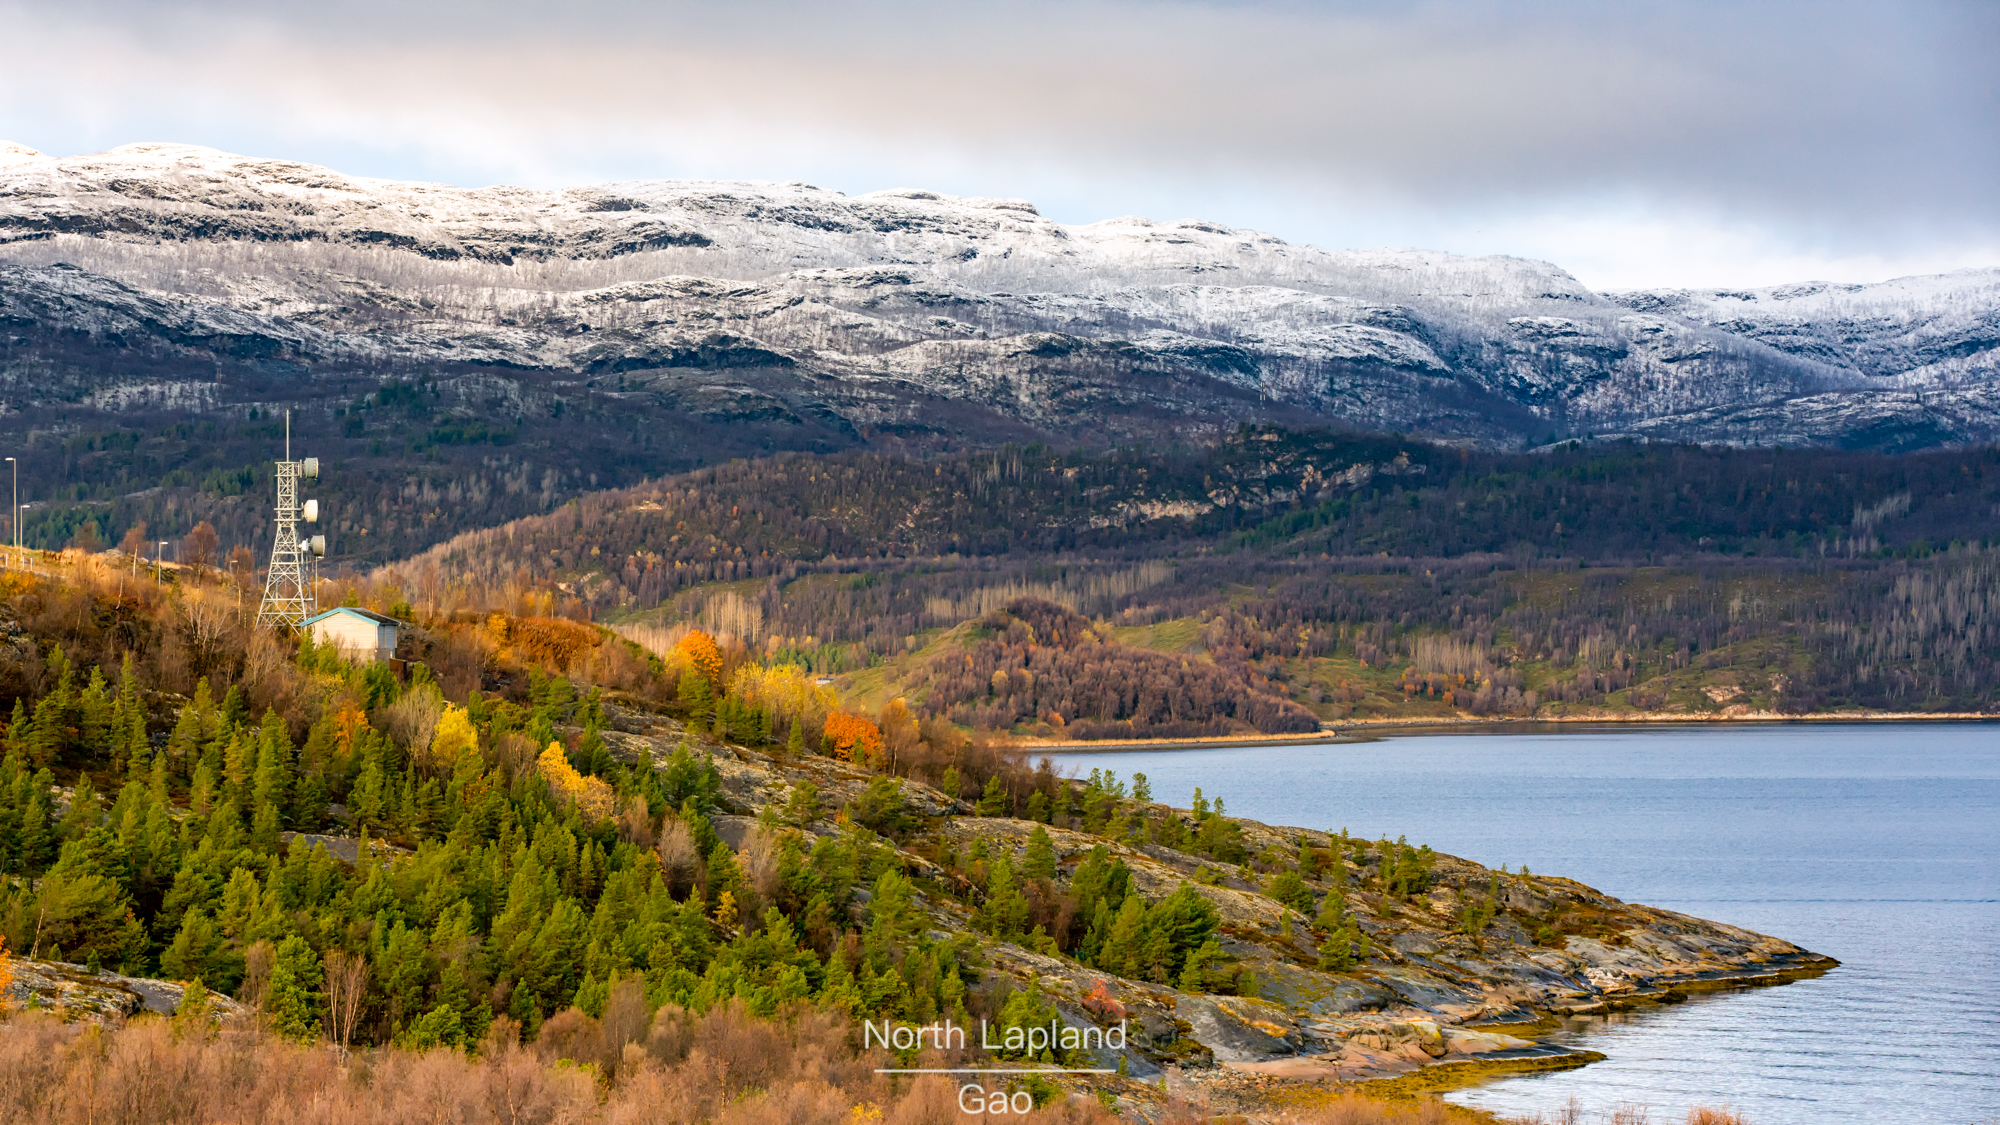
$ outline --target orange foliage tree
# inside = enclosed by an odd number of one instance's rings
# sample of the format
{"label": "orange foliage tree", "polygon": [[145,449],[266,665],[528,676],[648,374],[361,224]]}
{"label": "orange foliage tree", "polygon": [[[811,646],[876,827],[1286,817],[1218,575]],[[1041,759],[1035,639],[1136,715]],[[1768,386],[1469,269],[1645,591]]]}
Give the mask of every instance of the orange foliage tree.
{"label": "orange foliage tree", "polygon": [[0,1009],[5,1007],[7,993],[12,984],[13,976],[11,964],[12,958],[5,947],[5,936],[0,934]]}
{"label": "orange foliage tree", "polygon": [[881,731],[878,725],[864,716],[842,711],[832,711],[826,718],[823,729],[823,737],[831,754],[846,760],[859,763],[871,763],[879,757],[883,743]]}
{"label": "orange foliage tree", "polygon": [[691,630],[674,645],[673,654],[709,683],[712,688],[720,688],[723,665],[722,654],[714,638],[703,630]]}

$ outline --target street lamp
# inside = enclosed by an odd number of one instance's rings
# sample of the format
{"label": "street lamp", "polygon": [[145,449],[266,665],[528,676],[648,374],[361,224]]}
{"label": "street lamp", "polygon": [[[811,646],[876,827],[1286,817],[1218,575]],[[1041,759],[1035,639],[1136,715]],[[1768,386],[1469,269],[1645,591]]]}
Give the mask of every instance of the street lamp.
{"label": "street lamp", "polygon": [[14,553],[18,559],[20,549],[20,536],[19,525],[20,511],[18,491],[18,460],[14,457],[6,457],[6,461],[12,464],[13,482],[13,500],[12,517],[14,545]]}

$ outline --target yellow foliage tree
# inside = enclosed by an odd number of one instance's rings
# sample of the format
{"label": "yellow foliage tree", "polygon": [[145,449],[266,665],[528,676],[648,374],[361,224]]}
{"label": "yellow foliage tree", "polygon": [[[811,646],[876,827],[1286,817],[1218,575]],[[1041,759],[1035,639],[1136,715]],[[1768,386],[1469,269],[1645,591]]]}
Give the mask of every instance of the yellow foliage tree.
{"label": "yellow foliage tree", "polygon": [[4,935],[0,935],[0,1009],[5,1009],[7,1001],[7,994],[13,982],[12,956],[6,949],[6,940]]}
{"label": "yellow foliage tree", "polygon": [[673,656],[710,683],[711,688],[720,689],[723,666],[723,658],[719,647],[713,637],[705,631],[696,629],[686,634],[674,645]]}
{"label": "yellow foliage tree", "polygon": [[748,705],[764,709],[776,720],[781,720],[787,725],[803,722],[810,727],[817,725],[838,706],[838,698],[831,689],[816,682],[815,678],[796,665],[760,666],[746,663],[737,669],[731,679],[729,695]]}
{"label": "yellow foliage tree", "polygon": [[552,742],[538,760],[538,767],[556,799],[575,805],[588,819],[597,820],[609,817],[615,809],[615,795],[609,785],[599,778],[583,776],[570,765],[560,742]]}
{"label": "yellow foliage tree", "polygon": [[469,754],[477,754],[477,736],[467,708],[447,703],[443,714],[437,723],[430,749],[432,760],[435,764],[447,770],[453,769]]}

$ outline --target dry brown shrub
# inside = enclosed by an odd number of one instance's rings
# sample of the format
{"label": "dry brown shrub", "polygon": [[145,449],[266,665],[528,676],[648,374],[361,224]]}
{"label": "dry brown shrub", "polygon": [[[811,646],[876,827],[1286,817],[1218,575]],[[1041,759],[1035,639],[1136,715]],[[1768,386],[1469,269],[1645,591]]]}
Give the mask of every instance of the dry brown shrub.
{"label": "dry brown shrub", "polygon": [[416,690],[403,693],[396,701],[380,711],[374,724],[402,745],[423,748],[430,746],[438,723],[444,714],[445,701],[439,692],[427,690]]}
{"label": "dry brown shrub", "polygon": [[518,732],[508,732],[499,736],[494,742],[493,751],[494,764],[498,765],[510,782],[523,770],[532,767],[542,751],[535,741]]}
{"label": "dry brown shrub", "polygon": [[520,656],[566,674],[602,642],[602,633],[589,625],[554,617],[520,617],[508,623],[507,642]]}
{"label": "dry brown shrub", "polygon": [[533,1046],[536,1055],[546,1063],[556,1063],[564,1060],[580,1065],[596,1065],[602,1070],[608,1069],[607,1050],[601,1022],[573,1006],[549,1018],[542,1026]]}
{"label": "dry brown shrub", "polygon": [[1747,1125],[1744,1118],[1725,1107],[1713,1107],[1701,1106],[1690,1109],[1686,1119],[1687,1125]]}
{"label": "dry brown shrub", "polygon": [[653,686],[653,673],[650,665],[633,645],[620,638],[602,644],[595,649],[588,662],[587,675],[591,682],[609,688],[642,693]]}
{"label": "dry brown shrub", "polygon": [[[1433,1098],[1378,1099],[1364,1094],[1350,1092],[1334,1095],[1307,1108],[1293,1110],[1276,1117],[1257,1119],[1270,1121],[1277,1125],[1486,1125],[1494,1120],[1491,1116]],[[1245,1119],[1216,1115],[1217,1110],[1203,1102],[1192,1102],[1176,1098],[1151,1116],[1156,1125],[1209,1125],[1214,1122]]]}
{"label": "dry brown shrub", "polygon": [[702,860],[687,823],[670,815],[663,824],[656,847],[664,878],[675,897],[683,897],[701,877]]}
{"label": "dry brown shrub", "polygon": [[652,1016],[648,1009],[643,977],[629,975],[617,979],[610,990],[600,1022],[607,1058],[614,1068],[622,1064],[626,1049],[630,1045],[643,1042],[647,1039]]}
{"label": "dry brown shrub", "polygon": [[783,870],[783,835],[758,825],[748,832],[744,841],[742,864],[749,886],[754,890],[759,901],[773,902],[782,888]]}
{"label": "dry brown shrub", "polygon": [[620,839],[649,851],[655,844],[656,835],[653,826],[652,816],[644,798],[634,795],[627,798],[620,808],[616,819],[616,823]]}
{"label": "dry brown shrub", "polygon": [[[415,1125],[420,1122],[447,1125],[687,1125],[694,1122],[734,1125],[781,1121],[818,1125],[877,1119],[888,1125],[957,1125],[956,1084],[936,1075],[893,1084],[855,1053],[845,1019],[803,1010],[775,1019],[754,1019],[739,1003],[700,1015],[665,1007],[646,1028],[643,996],[635,982],[615,988],[602,1021],[569,1011],[546,1022],[540,1042],[524,1048],[511,1021],[498,1019],[476,1055],[443,1048],[423,1053],[387,1048],[358,1052],[344,1060],[331,1044],[301,1046],[280,1042],[245,1023],[212,1038],[173,1036],[164,1021],[148,1019],[113,1028],[66,1023],[42,1013],[24,1013],[0,1029],[0,1125],[74,1125],[110,1121],[140,1125]],[[1024,1120],[1045,1125],[1111,1125],[1113,1119],[1089,1098],[1052,1104]],[[599,1062],[596,1072],[558,1059]],[[617,1053],[615,1070],[601,1064],[607,1050]]]}

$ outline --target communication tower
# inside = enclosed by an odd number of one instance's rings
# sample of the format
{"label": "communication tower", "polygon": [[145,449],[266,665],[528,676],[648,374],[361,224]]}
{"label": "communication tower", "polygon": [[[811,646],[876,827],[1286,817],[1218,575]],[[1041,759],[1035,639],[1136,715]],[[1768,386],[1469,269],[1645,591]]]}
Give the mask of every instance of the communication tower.
{"label": "communication tower", "polygon": [[317,499],[298,500],[300,482],[319,479],[319,459],[310,457],[294,462],[290,457],[290,410],[285,411],[285,459],[276,463],[276,499],[274,544],[267,573],[267,584],[257,617],[258,626],[283,626],[297,628],[316,612],[316,579],[312,564],[325,555],[325,536],[316,534],[307,539],[300,538],[299,523],[318,523],[319,507]]}

